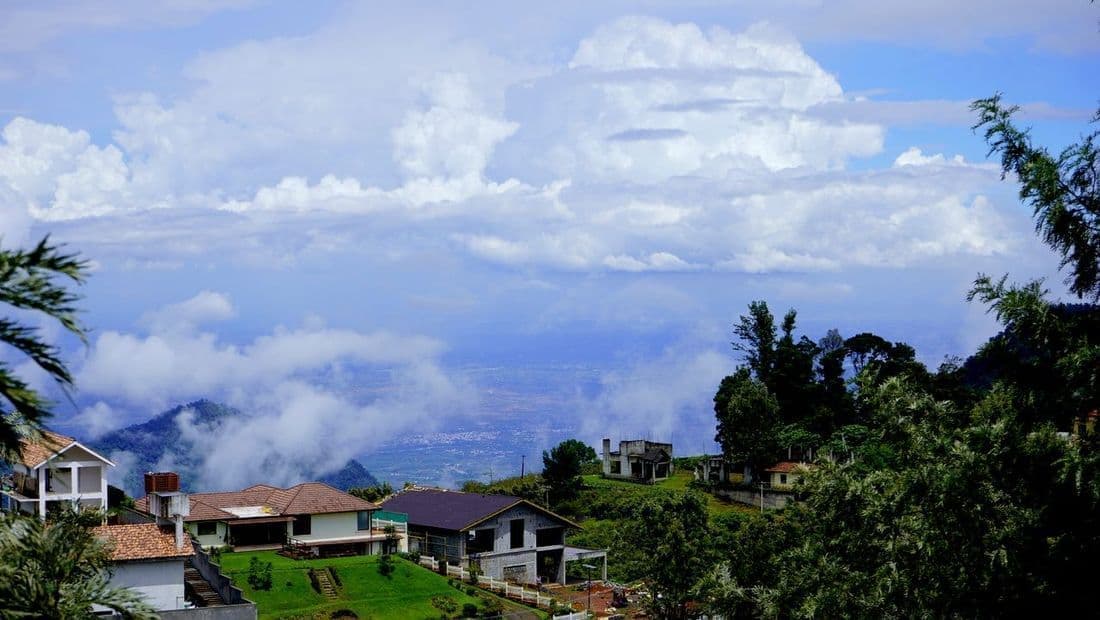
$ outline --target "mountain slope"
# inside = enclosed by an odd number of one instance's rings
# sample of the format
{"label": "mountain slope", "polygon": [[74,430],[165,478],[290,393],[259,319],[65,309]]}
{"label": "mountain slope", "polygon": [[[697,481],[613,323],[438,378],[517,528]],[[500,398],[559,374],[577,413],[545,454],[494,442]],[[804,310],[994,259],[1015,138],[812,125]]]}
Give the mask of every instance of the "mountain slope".
{"label": "mountain slope", "polygon": [[[181,484],[189,491],[207,490],[194,487],[202,460],[196,446],[191,448],[181,435],[180,415],[188,415],[187,426],[215,427],[227,419],[243,415],[240,411],[219,403],[203,399],[169,409],[145,422],[129,426],[106,435],[92,443],[92,447],[106,456],[123,452],[128,454],[118,458],[118,465],[128,470],[120,484],[131,496],[143,495],[143,472],[165,470],[175,471],[181,475]],[[357,461],[353,459],[348,461],[342,469],[323,476],[319,480],[342,490],[350,488],[377,484],[377,480]]]}

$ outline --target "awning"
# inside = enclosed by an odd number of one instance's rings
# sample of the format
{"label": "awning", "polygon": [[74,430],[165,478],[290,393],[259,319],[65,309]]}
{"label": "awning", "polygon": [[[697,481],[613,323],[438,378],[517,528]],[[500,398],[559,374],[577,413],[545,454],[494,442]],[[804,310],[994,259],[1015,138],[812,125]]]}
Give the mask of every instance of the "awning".
{"label": "awning", "polygon": [[607,550],[592,549],[577,547],[566,546],[563,551],[563,561],[567,562],[572,561],[599,558],[607,557]]}

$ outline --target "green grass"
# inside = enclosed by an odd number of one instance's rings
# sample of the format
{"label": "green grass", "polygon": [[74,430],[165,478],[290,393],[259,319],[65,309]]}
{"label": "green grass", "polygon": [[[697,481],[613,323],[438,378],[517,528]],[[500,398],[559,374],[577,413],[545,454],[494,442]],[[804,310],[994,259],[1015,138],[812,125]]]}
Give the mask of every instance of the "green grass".
{"label": "green grass", "polygon": [[[449,585],[446,578],[400,558],[395,559],[396,570],[388,579],[378,572],[378,556],[367,556],[306,560],[293,560],[270,551],[256,552],[224,553],[221,558],[222,569],[257,607],[260,618],[328,618],[332,611],[349,608],[361,618],[415,620],[440,617],[440,612],[431,605],[431,597],[441,595],[452,597],[461,612],[462,604],[471,603],[481,606],[481,597],[471,597],[465,594],[466,585],[461,591]],[[309,568],[335,567],[343,584],[336,600],[325,599],[312,588],[308,574]],[[253,556],[273,565],[273,585],[270,591],[255,591],[249,585],[247,579],[248,563]],[[515,604],[508,602],[506,606],[518,608]]]}
{"label": "green grass", "polygon": [[[623,480],[605,479],[598,475],[589,475],[583,476],[585,486],[596,489],[628,489],[643,495],[648,491],[653,492],[669,491],[676,492],[685,492],[689,490],[689,486],[693,479],[692,473],[685,471],[676,471],[671,477],[651,485],[645,485]],[[720,499],[711,494],[698,491],[706,497],[708,510],[711,515],[720,515],[738,511],[745,512],[756,512],[753,508],[745,505]]]}

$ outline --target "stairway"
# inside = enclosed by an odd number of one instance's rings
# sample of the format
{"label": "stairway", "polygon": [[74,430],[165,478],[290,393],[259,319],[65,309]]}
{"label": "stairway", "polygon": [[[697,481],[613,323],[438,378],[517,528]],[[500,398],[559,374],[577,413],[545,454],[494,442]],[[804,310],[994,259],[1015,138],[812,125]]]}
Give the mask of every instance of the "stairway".
{"label": "stairway", "polygon": [[202,576],[197,569],[193,567],[190,558],[185,563],[184,579],[189,600],[192,600],[197,606],[217,606],[224,605],[224,602],[219,594]]}
{"label": "stairway", "polygon": [[337,593],[329,572],[327,569],[311,569],[316,581],[317,587],[321,595],[330,600],[337,598]]}

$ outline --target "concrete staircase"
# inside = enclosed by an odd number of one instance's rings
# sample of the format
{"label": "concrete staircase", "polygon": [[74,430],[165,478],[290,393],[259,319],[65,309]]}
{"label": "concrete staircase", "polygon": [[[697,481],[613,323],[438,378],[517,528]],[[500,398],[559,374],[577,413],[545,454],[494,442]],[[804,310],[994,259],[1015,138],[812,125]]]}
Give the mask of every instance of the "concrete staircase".
{"label": "concrete staircase", "polygon": [[328,599],[332,600],[337,598],[337,593],[336,588],[332,581],[330,573],[327,569],[312,569],[316,581],[317,587],[321,595]]}
{"label": "concrete staircase", "polygon": [[210,606],[219,606],[225,604],[218,592],[204,579],[197,569],[193,567],[190,558],[185,563],[184,579],[189,600],[192,600],[196,605],[205,607]]}

